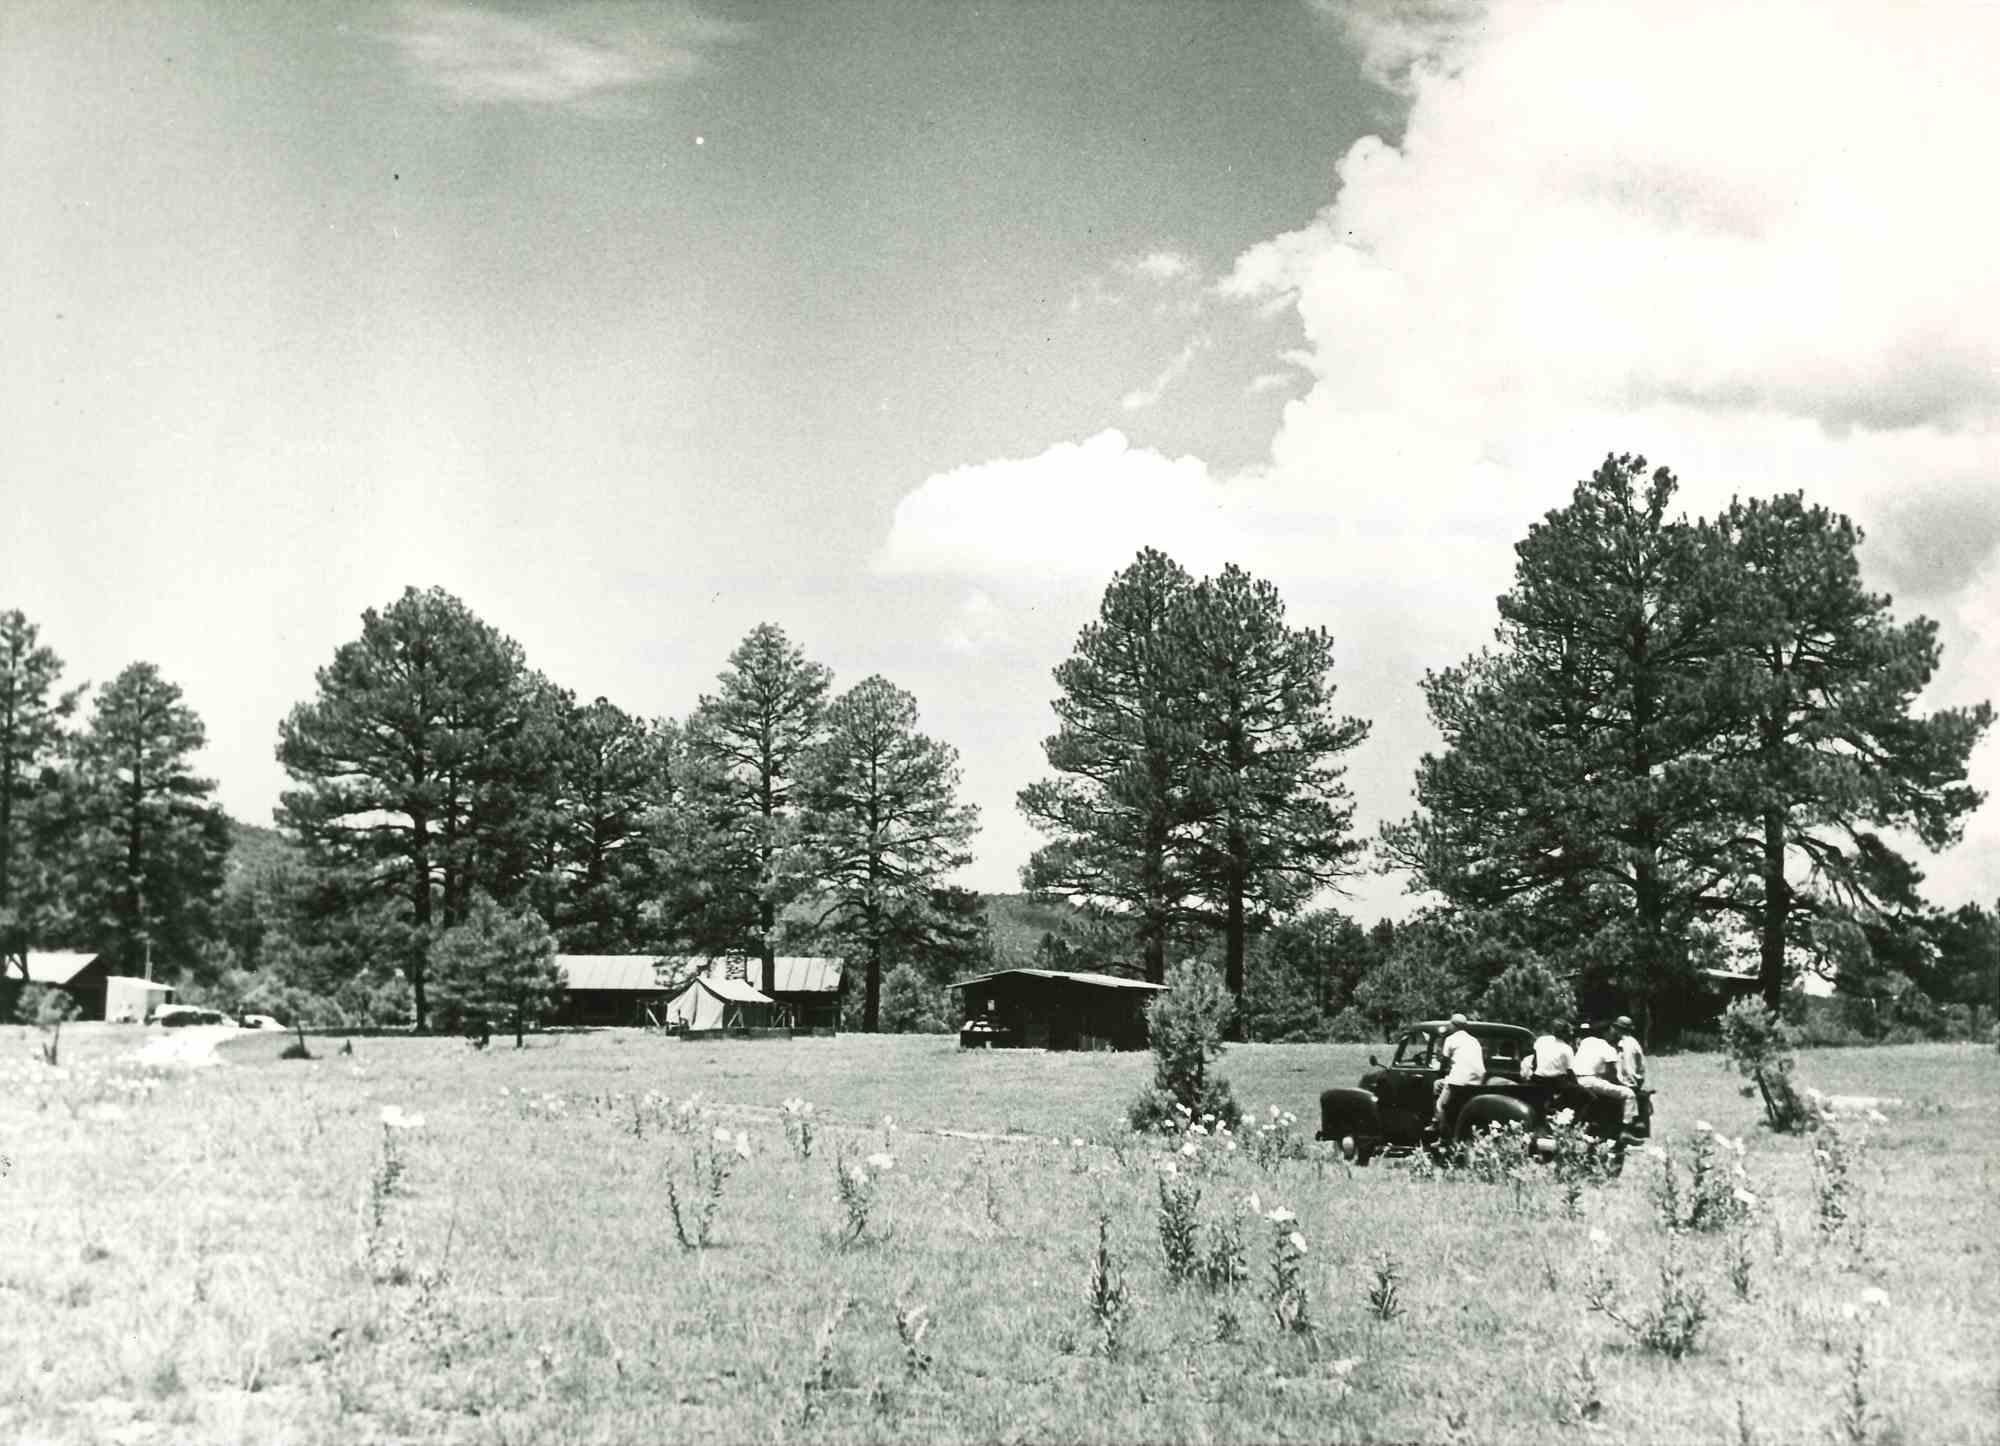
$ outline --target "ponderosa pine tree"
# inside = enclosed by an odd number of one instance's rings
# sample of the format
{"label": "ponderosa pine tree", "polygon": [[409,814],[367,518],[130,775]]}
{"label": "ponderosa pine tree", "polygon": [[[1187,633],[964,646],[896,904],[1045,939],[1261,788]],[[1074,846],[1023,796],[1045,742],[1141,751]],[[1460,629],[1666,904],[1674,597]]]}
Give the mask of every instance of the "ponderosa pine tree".
{"label": "ponderosa pine tree", "polygon": [[1472,911],[1503,910],[1539,930],[1531,944],[1597,946],[1585,963],[1613,971],[1641,1002],[1668,987],[1684,964],[1691,921],[1718,902],[1729,869],[1722,856],[1730,829],[1716,747],[1743,712],[1745,687],[1732,660],[1735,595],[1726,565],[1696,527],[1667,513],[1678,484],[1664,467],[1648,475],[1643,457],[1612,456],[1518,544],[1514,587],[1500,599],[1499,649],[1425,678],[1423,688],[1446,749],[1419,761],[1416,816],[1383,831],[1386,856],[1411,870],[1415,884]]}
{"label": "ponderosa pine tree", "polygon": [[65,751],[65,721],[74,713],[81,690],[59,691],[63,663],[54,651],[40,643],[39,628],[17,609],[0,612],[0,979],[16,968],[25,979],[25,951],[38,940],[48,901],[47,877],[53,870],[52,801],[60,790],[60,771]]}
{"label": "ponderosa pine tree", "polygon": [[672,722],[650,723],[627,714],[602,697],[588,705],[564,710],[552,822],[552,863],[557,885],[551,907],[553,927],[564,948],[581,953],[619,953],[643,948],[643,913],[658,891],[649,834],[653,819],[671,802],[680,732]]}
{"label": "ponderosa pine tree", "polygon": [[212,934],[230,842],[226,815],[212,800],[215,783],[194,773],[193,758],[205,741],[205,728],[176,685],[166,680],[152,663],[129,664],[95,699],[89,724],[77,745],[79,819],[75,869],[81,942],[116,959],[115,972],[137,974],[155,964],[170,977],[194,962],[201,942]]}
{"label": "ponderosa pine tree", "polygon": [[[410,588],[386,610],[364,612],[361,637],[341,646],[317,675],[318,697],[295,707],[281,725],[277,756],[296,786],[281,795],[278,822],[296,835],[316,876],[318,912],[350,915],[367,939],[398,930],[420,1030],[428,1024],[425,967],[433,928],[460,922],[476,889],[505,902],[524,889],[535,852],[533,798],[547,795],[544,771],[554,765],[552,689],[527,669],[520,649],[444,590]],[[333,942],[351,932],[341,925],[320,931]]]}
{"label": "ponderosa pine tree", "polygon": [[1739,588],[1737,646],[1751,692],[1744,730],[1726,749],[1738,763],[1726,798],[1741,826],[1730,842],[1728,901],[1758,937],[1763,998],[1775,1010],[1791,977],[1787,950],[1800,942],[1799,928],[1907,917],[1915,930],[1921,913],[1920,871],[1875,830],[1903,830],[1934,851],[1953,843],[1983,796],[1966,782],[1969,755],[1992,721],[1989,704],[1918,715],[1912,709],[1940,659],[1936,625],[1925,617],[1899,624],[1889,616],[1889,600],[1862,587],[1856,553],[1862,535],[1854,523],[1793,493],[1766,500],[1736,501],[1719,520],[1716,531]]}
{"label": "ponderosa pine tree", "polygon": [[1204,915],[1223,932],[1225,986],[1241,999],[1249,937],[1351,872],[1364,843],[1352,835],[1354,807],[1339,759],[1367,738],[1367,722],[1333,713],[1333,642],[1325,629],[1290,627],[1277,587],[1232,564],[1196,585],[1184,598],[1171,620],[1181,716],[1195,724],[1196,745],[1189,771],[1188,873]]}
{"label": "ponderosa pine tree", "polygon": [[469,1032],[510,1025],[518,1048],[522,1046],[526,1029],[553,1016],[561,1001],[563,980],[557,964],[555,939],[544,920],[530,907],[508,912],[483,893],[475,893],[463,920],[440,934],[432,950],[432,989],[437,1017],[444,1028]]}
{"label": "ponderosa pine tree", "polygon": [[1199,734],[1184,710],[1188,697],[1176,618],[1194,583],[1174,560],[1149,547],[1110,580],[1096,619],[1079,633],[1072,655],[1055,670],[1057,731],[1043,742],[1045,757],[1057,776],[1020,790],[1017,807],[1048,840],[1022,872],[1029,892],[1072,899],[1099,915],[1130,921],[1148,981],[1164,982],[1169,941],[1187,921],[1187,904],[1194,887],[1185,855],[1191,770]]}
{"label": "ponderosa pine tree", "polygon": [[782,865],[797,824],[795,797],[802,757],[820,739],[831,670],[807,658],[776,624],[758,624],[731,654],[715,695],[701,697],[685,729],[686,770],[681,802],[684,813],[667,835],[669,867],[677,879],[677,912],[710,947],[705,952],[742,952],[760,959],[758,988],[772,986],[778,916],[799,885]]}
{"label": "ponderosa pine tree", "polygon": [[939,914],[934,901],[947,876],[970,861],[969,843],[977,828],[977,808],[956,802],[959,774],[956,750],[919,732],[917,700],[879,676],[871,676],[835,700],[825,713],[825,736],[802,761],[801,788],[804,804],[799,853],[802,873],[816,882],[820,903],[818,926],[844,942],[848,957],[865,960],[864,1031],[879,1029],[881,984],[896,944],[917,953],[914,937],[955,924]]}

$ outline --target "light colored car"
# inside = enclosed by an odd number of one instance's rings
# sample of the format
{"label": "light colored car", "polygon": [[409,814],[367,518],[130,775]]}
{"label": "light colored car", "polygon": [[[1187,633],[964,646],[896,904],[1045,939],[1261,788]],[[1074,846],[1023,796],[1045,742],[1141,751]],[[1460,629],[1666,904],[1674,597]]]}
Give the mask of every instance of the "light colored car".
{"label": "light colored car", "polygon": [[239,1022],[244,1029],[266,1030],[283,1030],[287,1027],[275,1018],[267,1014],[245,1014]]}

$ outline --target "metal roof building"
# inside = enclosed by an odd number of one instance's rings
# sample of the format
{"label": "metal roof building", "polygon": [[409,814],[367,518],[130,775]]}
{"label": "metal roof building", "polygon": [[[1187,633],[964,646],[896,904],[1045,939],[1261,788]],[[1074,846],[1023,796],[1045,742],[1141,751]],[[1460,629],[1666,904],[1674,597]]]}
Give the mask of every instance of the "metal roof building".
{"label": "metal roof building", "polygon": [[964,994],[964,1012],[968,1020],[984,1020],[989,1027],[981,1035],[999,1044],[1054,1049],[1138,1049],[1147,1046],[1145,1004],[1166,986],[1138,979],[1094,973],[1021,968],[993,972],[956,981],[949,987]]}

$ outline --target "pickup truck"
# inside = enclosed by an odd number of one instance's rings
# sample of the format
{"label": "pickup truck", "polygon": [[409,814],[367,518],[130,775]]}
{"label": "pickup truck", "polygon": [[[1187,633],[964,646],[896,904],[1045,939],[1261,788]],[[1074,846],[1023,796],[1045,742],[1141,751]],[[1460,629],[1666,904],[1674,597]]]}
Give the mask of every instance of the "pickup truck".
{"label": "pickup truck", "polygon": [[1522,1064],[1535,1038],[1525,1027],[1477,1020],[1464,1026],[1481,1042],[1487,1071],[1483,1082],[1471,1096],[1456,1101],[1441,1135],[1434,1130],[1435,1086],[1445,1069],[1436,1049],[1452,1026],[1446,1020],[1411,1024],[1402,1033],[1392,1059],[1385,1065],[1371,1053],[1370,1068],[1356,1087],[1336,1087],[1321,1092],[1319,1139],[1339,1143],[1344,1157],[1364,1166],[1377,1153],[1465,1143],[1490,1126],[1516,1122],[1534,1138],[1540,1153],[1551,1152],[1545,1122],[1563,1109],[1571,1109],[1594,1137],[1622,1144],[1650,1136],[1651,1090],[1640,1090],[1637,1124],[1623,1129],[1617,1102],[1583,1092],[1568,1075],[1556,1080],[1523,1079]]}

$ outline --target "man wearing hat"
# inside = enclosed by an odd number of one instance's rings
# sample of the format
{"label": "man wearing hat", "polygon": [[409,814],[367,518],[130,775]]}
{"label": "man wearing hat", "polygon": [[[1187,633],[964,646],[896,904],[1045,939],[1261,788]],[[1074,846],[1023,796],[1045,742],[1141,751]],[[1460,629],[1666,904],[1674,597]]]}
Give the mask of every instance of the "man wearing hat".
{"label": "man wearing hat", "polygon": [[1615,1022],[1614,1040],[1618,1055],[1617,1076],[1618,1082],[1636,1091],[1644,1088],[1646,1077],[1646,1066],[1643,1048],[1633,1033],[1633,1019],[1627,1015],[1619,1015]]}
{"label": "man wearing hat", "polygon": [[1637,1116],[1637,1095],[1635,1090],[1619,1082],[1620,1052],[1602,1037],[1597,1026],[1585,1025],[1574,1052],[1573,1065],[1577,1086],[1589,1094],[1618,1100],[1623,1125],[1629,1128],[1635,1123]]}
{"label": "man wearing hat", "polygon": [[1445,1065],[1445,1072],[1436,1087],[1436,1107],[1434,1125],[1439,1135],[1443,1135],[1451,1106],[1459,1093],[1468,1093],[1483,1082],[1485,1074],[1483,1049],[1478,1039],[1466,1029],[1467,1019],[1461,1012],[1451,1015],[1451,1030],[1438,1047],[1438,1053]]}

